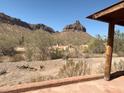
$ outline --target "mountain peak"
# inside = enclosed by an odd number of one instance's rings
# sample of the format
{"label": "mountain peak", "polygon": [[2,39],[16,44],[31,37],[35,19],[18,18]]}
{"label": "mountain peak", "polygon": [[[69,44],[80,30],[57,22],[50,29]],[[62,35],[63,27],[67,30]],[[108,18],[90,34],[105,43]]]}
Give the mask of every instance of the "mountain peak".
{"label": "mountain peak", "polygon": [[76,20],[76,22],[72,24],[65,26],[63,30],[65,32],[69,31],[74,32],[86,32],[86,28],[81,24],[79,20]]}

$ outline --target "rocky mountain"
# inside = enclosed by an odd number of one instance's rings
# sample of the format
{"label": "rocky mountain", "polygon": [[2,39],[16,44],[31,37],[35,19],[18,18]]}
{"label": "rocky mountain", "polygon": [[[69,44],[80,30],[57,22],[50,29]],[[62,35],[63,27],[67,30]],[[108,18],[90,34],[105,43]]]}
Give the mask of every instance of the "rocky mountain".
{"label": "rocky mountain", "polygon": [[3,13],[0,13],[0,32],[5,31],[11,30],[15,31],[13,30],[18,31],[19,30],[20,31],[24,30],[22,31],[26,30],[27,31],[39,30],[43,30],[48,32],[53,33],[55,32],[52,28],[47,26],[43,24],[32,24],[22,21],[21,20],[7,15]]}
{"label": "rocky mountain", "polygon": [[77,20],[75,23],[65,26],[63,30],[65,32],[71,31],[72,32],[86,32],[86,28],[80,23],[81,22]]}
{"label": "rocky mountain", "polygon": [[50,34],[57,40],[58,43],[66,45],[71,44],[83,44],[87,42],[91,39],[94,38],[86,32],[86,28],[79,22],[81,21],[76,21],[75,23],[67,25],[68,26],[65,26],[62,32],[55,32],[52,28],[47,26],[43,24],[32,24],[22,21],[21,20],[7,15],[3,13],[0,13],[0,33],[12,32],[23,33],[21,32],[25,33],[37,30],[44,31],[51,33],[55,33],[54,34]]}
{"label": "rocky mountain", "polygon": [[56,33],[55,32],[54,37],[58,40],[60,41],[56,41],[59,43],[57,44],[62,44],[66,45],[71,44],[75,45],[79,45],[87,43],[89,40],[93,39],[93,37],[86,32],[86,28],[79,22],[81,21],[76,21],[75,23],[65,26],[62,32]]}

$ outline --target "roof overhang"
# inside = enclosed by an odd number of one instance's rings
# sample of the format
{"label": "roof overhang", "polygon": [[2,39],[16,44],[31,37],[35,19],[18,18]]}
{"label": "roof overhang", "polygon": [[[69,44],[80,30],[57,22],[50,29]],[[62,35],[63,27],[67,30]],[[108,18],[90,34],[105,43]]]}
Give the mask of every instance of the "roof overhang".
{"label": "roof overhang", "polygon": [[102,10],[91,15],[87,17],[87,18],[101,21],[109,23],[113,22],[114,23],[118,25],[124,26],[124,1],[122,0],[122,1],[111,6]]}

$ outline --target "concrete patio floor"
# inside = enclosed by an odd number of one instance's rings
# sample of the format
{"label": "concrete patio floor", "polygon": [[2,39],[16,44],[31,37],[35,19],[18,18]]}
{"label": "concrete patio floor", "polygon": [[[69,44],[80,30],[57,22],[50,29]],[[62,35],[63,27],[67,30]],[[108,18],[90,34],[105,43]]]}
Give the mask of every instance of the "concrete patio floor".
{"label": "concrete patio floor", "polygon": [[[18,89],[15,91],[16,86],[15,85],[12,89],[11,87],[11,91],[6,91],[8,90],[7,89],[9,90],[9,87],[0,88],[0,93],[124,93],[124,76],[120,76],[120,77],[114,79],[110,81],[106,81],[102,78],[98,78],[98,80],[95,76],[96,79],[92,80],[92,78],[90,81],[89,76],[87,80],[85,79],[88,77],[85,77],[83,81],[80,81],[82,77],[73,78],[69,78],[62,81],[62,79],[56,83],[56,80],[50,81],[46,81],[42,83],[36,83],[21,85],[17,86]],[[73,81],[78,80],[81,82],[74,82],[69,84],[65,84],[59,85],[56,86],[56,84],[64,82],[64,83],[68,82],[68,80],[72,82]],[[29,90],[28,91],[19,91],[18,88],[19,90],[22,86],[24,90],[27,88],[25,87],[29,88]],[[40,87],[36,89],[33,89],[33,85],[34,86],[38,86],[38,85],[42,86],[40,89]],[[44,88],[44,85],[48,85],[46,86]],[[29,87],[32,87],[30,91],[30,88]],[[54,85],[55,83],[55,87]]]}
{"label": "concrete patio floor", "polygon": [[67,85],[56,87],[49,88],[38,90],[26,92],[24,93],[124,93],[124,76],[120,77],[111,81],[107,82],[109,81],[104,81],[103,79],[90,81],[79,83],[78,83]]}

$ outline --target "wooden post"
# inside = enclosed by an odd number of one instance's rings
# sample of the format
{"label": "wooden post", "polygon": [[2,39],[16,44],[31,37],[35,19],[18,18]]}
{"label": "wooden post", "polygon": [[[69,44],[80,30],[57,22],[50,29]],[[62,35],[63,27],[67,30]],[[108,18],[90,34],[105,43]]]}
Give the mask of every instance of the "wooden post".
{"label": "wooden post", "polygon": [[114,30],[115,24],[113,23],[109,23],[109,27],[108,36],[108,40],[106,50],[106,59],[105,66],[104,79],[108,81],[109,80],[110,80],[111,69],[112,57],[113,49],[114,35]]}

